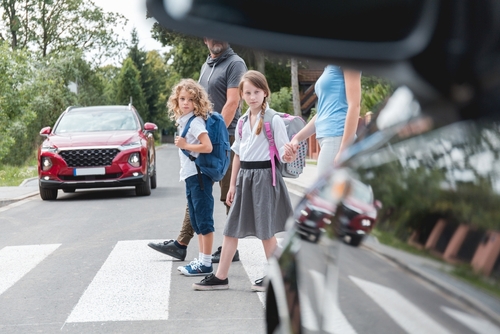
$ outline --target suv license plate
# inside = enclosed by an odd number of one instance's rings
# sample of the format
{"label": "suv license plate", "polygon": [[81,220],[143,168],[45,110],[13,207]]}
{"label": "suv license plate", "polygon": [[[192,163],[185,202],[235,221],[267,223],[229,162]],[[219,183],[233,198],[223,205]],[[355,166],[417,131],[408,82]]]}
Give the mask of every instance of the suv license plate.
{"label": "suv license plate", "polygon": [[93,175],[105,175],[105,168],[103,167],[97,167],[95,168],[77,168],[73,170],[73,172],[74,176]]}

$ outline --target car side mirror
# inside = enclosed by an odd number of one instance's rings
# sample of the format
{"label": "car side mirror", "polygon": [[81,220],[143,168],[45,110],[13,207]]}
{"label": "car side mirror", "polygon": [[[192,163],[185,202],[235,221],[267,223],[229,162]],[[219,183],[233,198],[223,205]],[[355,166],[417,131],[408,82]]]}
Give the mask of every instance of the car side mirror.
{"label": "car side mirror", "polygon": [[51,127],[45,127],[43,128],[42,128],[39,134],[42,136],[48,137],[49,134],[50,136],[51,131]]}
{"label": "car side mirror", "polygon": [[148,122],[147,121],[144,125],[145,132],[146,131],[154,131],[158,130],[158,128],[156,124]]}
{"label": "car side mirror", "polygon": [[380,200],[375,200],[374,202],[374,206],[378,209],[376,210],[382,209],[383,206]]}

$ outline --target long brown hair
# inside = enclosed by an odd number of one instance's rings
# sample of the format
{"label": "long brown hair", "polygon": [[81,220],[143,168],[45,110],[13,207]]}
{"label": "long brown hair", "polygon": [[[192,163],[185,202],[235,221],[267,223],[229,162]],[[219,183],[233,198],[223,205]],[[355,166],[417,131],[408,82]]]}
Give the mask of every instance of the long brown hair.
{"label": "long brown hair", "polygon": [[240,98],[244,97],[243,96],[243,85],[246,81],[250,83],[254,86],[264,91],[266,95],[262,103],[261,110],[261,116],[256,132],[257,135],[261,133],[263,125],[265,111],[267,108],[268,100],[271,94],[269,86],[267,81],[265,77],[261,72],[253,70],[248,70],[242,77],[239,84],[239,90]]}

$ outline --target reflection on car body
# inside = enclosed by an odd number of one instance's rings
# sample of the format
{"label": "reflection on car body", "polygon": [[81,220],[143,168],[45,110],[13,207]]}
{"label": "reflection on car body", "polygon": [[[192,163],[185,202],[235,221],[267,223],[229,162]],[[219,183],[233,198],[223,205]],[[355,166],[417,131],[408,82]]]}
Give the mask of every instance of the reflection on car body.
{"label": "reflection on car body", "polygon": [[[403,241],[431,251],[446,261],[468,265],[476,272],[500,279],[500,125],[500,75],[499,56],[500,14],[498,2],[483,0],[446,1],[428,0],[375,2],[371,1],[344,2],[340,1],[274,1],[270,11],[262,10],[261,2],[237,1],[193,0],[180,12],[173,13],[174,0],[147,0],[148,9],[161,25],[173,30],[202,37],[209,36],[252,48],[287,54],[300,59],[313,59],[324,64],[335,64],[386,77],[395,83],[396,90],[353,145],[344,152],[338,167],[321,176],[300,201],[288,223],[282,246],[269,261],[266,302],[266,320],[268,333],[336,333],[335,316],[341,313],[338,301],[339,251],[346,226],[363,227],[363,220],[373,214],[352,221],[353,212],[371,212],[372,208],[359,209],[348,198],[349,180],[356,180],[372,188],[377,201],[369,200],[377,210],[377,228],[393,231]],[[500,314],[481,300],[473,304],[474,312],[481,315],[474,324],[458,325],[454,332],[499,332]],[[268,18],[276,15],[277,8],[286,9],[285,22]],[[354,24],[370,23],[359,29],[346,29]],[[463,303],[450,294],[454,306]],[[358,305],[361,313],[369,311]],[[439,305],[432,305],[433,310],[440,310]],[[384,272],[376,273],[385,279]]]}
{"label": "reflection on car body", "polygon": [[152,133],[158,129],[154,123],[144,123],[133,106],[122,106],[69,107],[58,119],[53,130],[49,127],[43,128],[39,133],[46,138],[38,149],[38,168],[40,195],[43,200],[56,200],[58,188],[66,192],[73,192],[77,189],[111,187],[134,186],[138,196],[149,196],[152,189],[156,188],[156,160],[154,138]]}

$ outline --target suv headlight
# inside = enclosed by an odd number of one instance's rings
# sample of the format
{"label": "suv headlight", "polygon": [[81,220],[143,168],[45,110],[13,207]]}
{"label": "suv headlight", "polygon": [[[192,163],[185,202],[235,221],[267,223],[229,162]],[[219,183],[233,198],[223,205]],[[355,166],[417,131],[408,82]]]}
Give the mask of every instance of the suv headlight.
{"label": "suv headlight", "polygon": [[141,165],[140,153],[139,152],[135,152],[131,154],[130,155],[128,159],[128,163],[134,167],[140,167]]}

